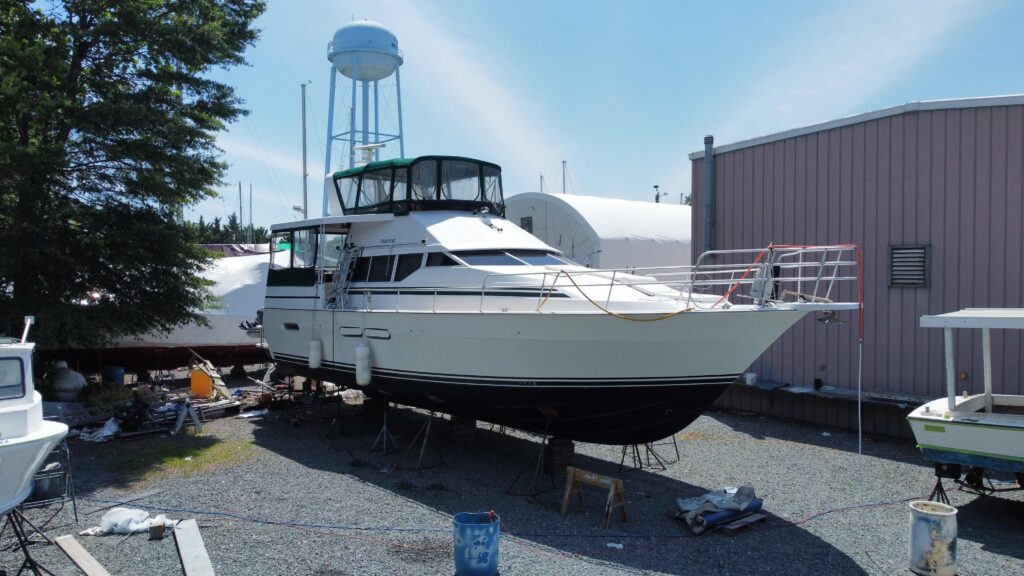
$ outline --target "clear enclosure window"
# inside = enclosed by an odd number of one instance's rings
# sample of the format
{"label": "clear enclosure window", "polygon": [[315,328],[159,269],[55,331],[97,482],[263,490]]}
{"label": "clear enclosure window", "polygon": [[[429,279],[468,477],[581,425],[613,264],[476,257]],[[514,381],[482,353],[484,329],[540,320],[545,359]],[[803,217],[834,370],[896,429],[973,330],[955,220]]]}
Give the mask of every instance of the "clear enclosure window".
{"label": "clear enclosure window", "polygon": [[316,244],[317,236],[313,230],[309,229],[297,230],[292,232],[292,268],[306,268],[314,265],[316,257]]}
{"label": "clear enclosure window", "polygon": [[457,200],[476,201],[480,199],[480,165],[473,162],[450,160],[441,161],[442,170],[441,174],[442,198],[450,200]]}
{"label": "clear enclosure window", "polygon": [[497,204],[503,203],[503,194],[501,186],[500,171],[497,167],[491,166],[483,166],[483,182],[484,200]]}
{"label": "clear enclosure window", "polygon": [[326,233],[324,236],[324,243],[318,265],[319,267],[329,269],[334,269],[338,267],[344,254],[345,234],[338,234]]}
{"label": "clear enclosure window", "polygon": [[280,232],[274,234],[271,239],[271,244],[270,265],[271,269],[278,269],[290,267],[290,253],[291,251],[290,232]]}
{"label": "clear enclosure window", "polygon": [[424,161],[413,164],[411,176],[411,200],[432,200],[436,199],[437,172],[437,163],[433,161]]}
{"label": "clear enclosure window", "polygon": [[390,193],[391,171],[390,169],[368,172],[364,173],[361,182],[358,203],[358,207],[370,206],[388,202],[390,201]]}
{"label": "clear enclosure window", "polygon": [[25,391],[24,370],[22,362],[19,358],[4,358],[0,360],[0,400],[19,398],[25,395]]}
{"label": "clear enclosure window", "polygon": [[457,266],[459,262],[457,262],[445,253],[441,252],[427,253],[426,265],[427,267],[448,266]]}
{"label": "clear enclosure window", "polygon": [[404,168],[399,168],[394,170],[394,176],[393,185],[394,183],[393,197],[395,201],[403,201],[407,199],[408,187],[408,170]]}
{"label": "clear enclosure window", "polygon": [[373,282],[385,282],[390,280],[395,257],[392,254],[387,256],[374,256],[371,261],[368,281]]}
{"label": "clear enclosure window", "polygon": [[355,207],[356,203],[356,193],[358,185],[358,175],[337,180],[336,184],[343,204],[343,208],[348,209]]}
{"label": "clear enclosure window", "polygon": [[538,266],[557,265],[566,265],[570,263],[553,254],[542,251],[535,251],[520,250],[509,252],[511,255],[528,264]]}
{"label": "clear enclosure window", "polygon": [[421,267],[423,259],[423,253],[417,253],[413,254],[403,254],[398,256],[398,258],[394,281],[398,282],[403,280]]}
{"label": "clear enclosure window", "polygon": [[523,262],[509,255],[502,251],[466,251],[452,253],[468,265],[473,266],[522,266]]}

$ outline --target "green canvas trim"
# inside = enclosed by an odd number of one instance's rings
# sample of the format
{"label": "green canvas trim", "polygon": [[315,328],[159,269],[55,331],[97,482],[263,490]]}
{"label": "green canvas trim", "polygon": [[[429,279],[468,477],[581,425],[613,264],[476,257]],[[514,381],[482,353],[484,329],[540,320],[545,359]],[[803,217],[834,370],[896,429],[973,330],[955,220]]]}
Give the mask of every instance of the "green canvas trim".
{"label": "green canvas trim", "polygon": [[938,451],[961,453],[971,455],[1011,461],[1024,462],[1024,457],[1018,457],[970,450],[924,444],[918,444],[918,447],[924,449],[926,448]]}
{"label": "green canvas trim", "polygon": [[924,424],[924,431],[936,432],[945,433],[945,427],[943,426],[928,424]]}

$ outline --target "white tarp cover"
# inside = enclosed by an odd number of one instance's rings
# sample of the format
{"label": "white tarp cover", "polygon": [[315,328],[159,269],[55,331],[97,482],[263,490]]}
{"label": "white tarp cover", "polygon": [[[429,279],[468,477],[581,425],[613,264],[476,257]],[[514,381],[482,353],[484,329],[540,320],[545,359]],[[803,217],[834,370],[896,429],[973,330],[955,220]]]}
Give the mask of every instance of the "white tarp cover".
{"label": "white tarp cover", "polygon": [[560,250],[568,257],[586,266],[609,269],[661,266],[678,266],[691,264],[691,207],[677,204],[646,202],[590,196],[532,193],[515,194],[506,199],[506,218],[519,227],[532,223],[532,233],[547,244]]}
{"label": "white tarp cover", "polygon": [[258,310],[263,307],[270,256],[266,254],[256,255],[217,258],[200,276],[215,283],[210,290],[216,298],[215,306],[202,312],[206,316],[209,326],[200,326],[196,324],[188,324],[178,327],[167,334],[149,333],[142,335],[125,337],[114,343],[115,347],[184,346],[215,346],[250,345],[258,341],[238,327],[243,320],[255,321]]}

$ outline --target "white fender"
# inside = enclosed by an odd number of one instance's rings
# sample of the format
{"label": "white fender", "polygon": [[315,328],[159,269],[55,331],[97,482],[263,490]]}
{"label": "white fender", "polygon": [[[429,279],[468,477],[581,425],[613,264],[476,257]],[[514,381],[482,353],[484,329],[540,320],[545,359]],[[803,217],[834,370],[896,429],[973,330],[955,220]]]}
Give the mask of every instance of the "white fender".
{"label": "white fender", "polygon": [[308,362],[309,368],[314,369],[320,368],[322,360],[322,348],[320,339],[312,339],[309,343],[309,349]]}
{"label": "white fender", "polygon": [[356,346],[355,351],[356,384],[360,386],[366,386],[370,384],[371,380],[371,349],[367,342],[363,340]]}

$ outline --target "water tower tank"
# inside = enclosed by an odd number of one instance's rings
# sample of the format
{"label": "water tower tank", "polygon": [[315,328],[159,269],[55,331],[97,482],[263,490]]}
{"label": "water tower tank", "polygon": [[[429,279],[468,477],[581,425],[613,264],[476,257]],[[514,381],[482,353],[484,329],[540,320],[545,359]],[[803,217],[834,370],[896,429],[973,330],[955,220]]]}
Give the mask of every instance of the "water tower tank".
{"label": "water tower tank", "polygon": [[390,76],[404,61],[395,35],[380,24],[369,21],[359,21],[348,24],[337,30],[329,47],[328,58],[341,74],[351,79],[361,81],[378,81]]}

